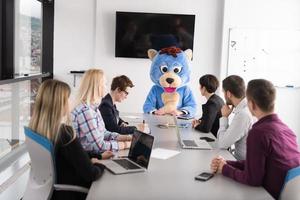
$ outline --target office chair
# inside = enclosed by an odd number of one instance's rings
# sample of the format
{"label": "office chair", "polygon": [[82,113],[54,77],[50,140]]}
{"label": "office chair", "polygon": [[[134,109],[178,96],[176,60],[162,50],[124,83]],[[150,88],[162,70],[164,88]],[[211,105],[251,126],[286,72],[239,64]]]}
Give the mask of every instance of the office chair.
{"label": "office chair", "polygon": [[26,147],[29,153],[31,161],[31,167],[30,176],[27,185],[23,200],[33,200],[50,199],[54,190],[61,191],[71,191],[84,193],[88,193],[88,189],[83,187],[71,185],[56,184],[56,176],[55,161],[54,150],[52,142],[46,138],[38,134],[27,127],[24,127],[26,139],[25,141]]}
{"label": "office chair", "polygon": [[299,200],[300,198],[300,166],[289,170],[286,175],[282,191],[280,197],[281,200]]}

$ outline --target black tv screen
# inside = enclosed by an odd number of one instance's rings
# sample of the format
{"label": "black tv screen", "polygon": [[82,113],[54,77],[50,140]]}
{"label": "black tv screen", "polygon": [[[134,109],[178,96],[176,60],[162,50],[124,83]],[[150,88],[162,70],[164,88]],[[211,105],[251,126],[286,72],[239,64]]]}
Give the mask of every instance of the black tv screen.
{"label": "black tv screen", "polygon": [[175,46],[181,48],[182,50],[193,49],[195,15],[175,14],[140,13],[138,12],[122,12],[116,11],[116,30],[115,53],[116,57],[145,58],[147,58],[147,50],[151,48],[154,49],[159,50],[165,47]]}

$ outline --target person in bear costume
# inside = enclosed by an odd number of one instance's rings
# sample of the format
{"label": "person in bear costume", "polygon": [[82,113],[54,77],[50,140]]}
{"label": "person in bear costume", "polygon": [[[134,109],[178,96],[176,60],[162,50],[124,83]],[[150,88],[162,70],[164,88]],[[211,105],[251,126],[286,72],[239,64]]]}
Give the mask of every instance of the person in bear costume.
{"label": "person in bear costume", "polygon": [[144,113],[150,113],[154,114],[161,115],[169,114],[178,116],[183,115],[190,117],[194,117],[196,110],[196,104],[195,99],[191,90],[186,84],[190,81],[190,75],[189,62],[192,57],[192,50],[188,49],[183,52],[180,48],[174,47],[166,47],[157,52],[157,51],[153,49],[148,49],[148,56],[152,61],[150,73],[151,80],[155,83],[152,87],[147,97],[143,107]]}

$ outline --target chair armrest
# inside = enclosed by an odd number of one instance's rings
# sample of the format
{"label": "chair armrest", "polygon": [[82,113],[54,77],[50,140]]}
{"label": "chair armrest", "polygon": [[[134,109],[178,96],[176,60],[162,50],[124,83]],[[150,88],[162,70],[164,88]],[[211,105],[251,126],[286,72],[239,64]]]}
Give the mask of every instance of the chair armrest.
{"label": "chair armrest", "polygon": [[84,193],[88,193],[89,189],[84,187],[73,185],[58,184],[54,184],[54,190],[61,191],[71,191]]}

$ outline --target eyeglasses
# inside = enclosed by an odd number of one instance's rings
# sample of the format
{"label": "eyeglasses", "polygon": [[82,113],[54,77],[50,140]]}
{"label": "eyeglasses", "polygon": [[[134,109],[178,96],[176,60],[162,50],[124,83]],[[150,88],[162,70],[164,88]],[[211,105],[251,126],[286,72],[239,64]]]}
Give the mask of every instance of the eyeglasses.
{"label": "eyeglasses", "polygon": [[123,92],[124,92],[126,96],[130,93],[124,90]]}

